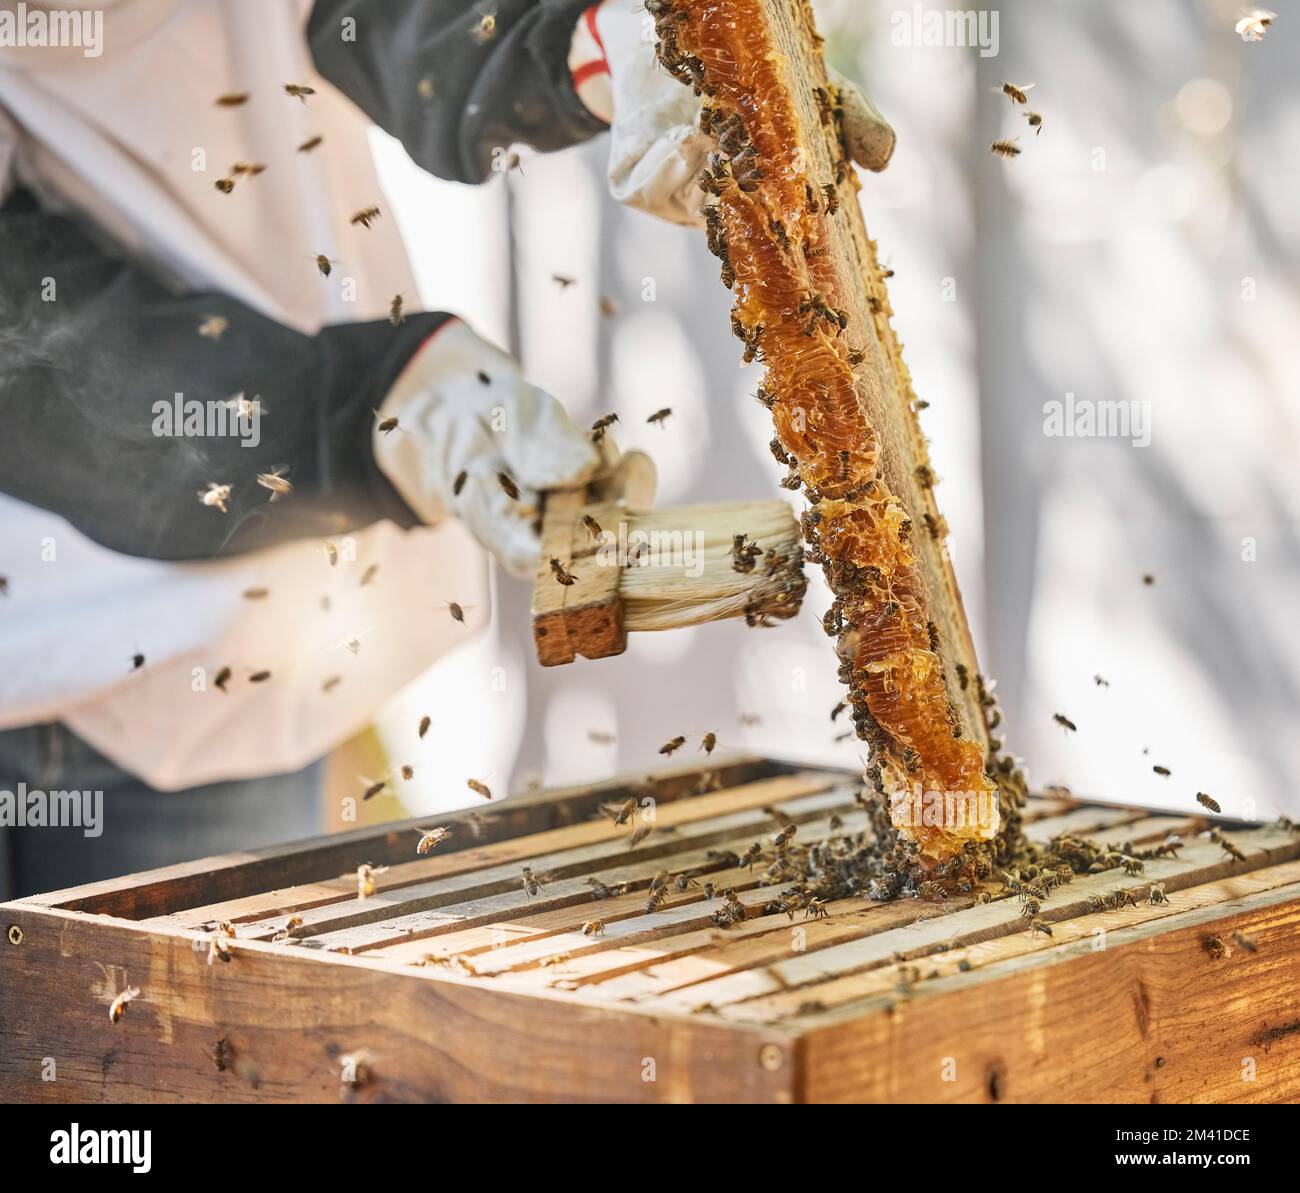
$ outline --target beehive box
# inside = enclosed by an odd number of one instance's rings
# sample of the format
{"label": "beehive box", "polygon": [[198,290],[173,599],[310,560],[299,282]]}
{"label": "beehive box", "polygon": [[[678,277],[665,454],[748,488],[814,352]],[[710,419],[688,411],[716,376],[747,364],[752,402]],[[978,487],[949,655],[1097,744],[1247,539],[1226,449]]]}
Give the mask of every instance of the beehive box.
{"label": "beehive box", "polygon": [[[435,820],[455,835],[421,858],[415,821],[177,866],[0,906],[0,1086],[10,1099],[70,1101],[338,1100],[519,1101],[1283,1101],[1300,1096],[1300,1014],[1295,997],[1300,938],[1300,839],[1285,826],[1227,828],[1244,862],[1197,834],[1207,821],[1053,798],[1031,801],[1028,832],[1043,841],[1064,830],[1137,847],[1182,833],[1181,855],[1147,862],[1143,874],[1083,876],[1052,894],[1041,909],[1053,935],[1029,934],[1016,897],[994,885],[992,901],[833,902],[825,919],[762,913],[778,890],[728,857],[777,830],[772,811],[797,825],[801,843],[865,826],[850,775],[746,758],[515,799]],[[661,869],[736,889],[751,918],[722,930],[703,886],[671,891],[662,911],[644,914],[648,883]],[[636,846],[600,805],[653,798],[653,830]],[[228,961],[208,961],[214,923],[236,925]],[[1129,889],[1138,905],[1092,912],[1088,897]],[[373,896],[359,898],[355,867],[382,866]],[[128,986],[141,991],[115,1025],[108,1006]],[[520,884],[525,864],[546,883],[531,898]],[[589,877],[629,893],[595,900]],[[1149,902],[1151,883],[1164,883],[1168,904]],[[599,917],[604,934],[583,935],[584,922]]]}

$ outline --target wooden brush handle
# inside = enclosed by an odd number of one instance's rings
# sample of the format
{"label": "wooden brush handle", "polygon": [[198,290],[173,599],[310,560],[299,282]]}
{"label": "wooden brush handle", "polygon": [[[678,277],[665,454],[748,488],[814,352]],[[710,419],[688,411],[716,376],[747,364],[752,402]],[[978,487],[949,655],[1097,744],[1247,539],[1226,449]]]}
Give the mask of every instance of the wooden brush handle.
{"label": "wooden brush handle", "polygon": [[[611,447],[612,468],[590,484],[577,489],[550,491],[545,498],[541,536],[542,548],[533,589],[532,622],[538,660],[544,667],[572,663],[577,655],[592,659],[620,654],[626,649],[627,639],[620,596],[621,568],[597,563],[597,544],[583,520],[585,514],[614,530],[623,510],[650,507],[657,482],[654,464],[646,454],[634,451],[618,456]],[[576,580],[571,586],[559,583],[549,561],[555,557]]]}

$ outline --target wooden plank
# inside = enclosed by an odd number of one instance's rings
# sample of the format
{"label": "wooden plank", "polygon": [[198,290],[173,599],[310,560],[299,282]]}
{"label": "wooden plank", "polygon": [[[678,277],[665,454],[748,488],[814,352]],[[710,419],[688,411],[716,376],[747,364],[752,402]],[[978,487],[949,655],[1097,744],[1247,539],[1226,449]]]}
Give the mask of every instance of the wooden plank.
{"label": "wooden plank", "polygon": [[[791,957],[762,969],[750,970],[693,985],[649,1000],[648,1005],[663,1009],[688,1007],[704,1002],[719,1007],[810,985],[889,963],[897,955],[907,958],[1025,931],[1025,922],[1016,903],[1004,900],[971,907],[951,916],[939,912],[931,918],[826,949]],[[1141,877],[1127,878],[1113,871],[1089,877],[1080,877],[1044,902],[1041,918],[1050,923],[1086,913],[1089,895],[1103,896],[1115,889],[1145,889],[1153,882],[1162,880],[1170,891],[1237,872],[1290,860],[1300,855],[1300,843],[1290,834],[1277,828],[1237,834],[1235,840],[1249,860],[1241,864],[1225,858],[1217,845],[1200,842],[1186,846],[1181,857],[1148,861]]]}
{"label": "wooden plank", "polygon": [[[635,825],[616,826],[607,816],[596,819],[445,854],[394,864],[386,873],[375,875],[377,894],[370,906],[391,915],[391,905],[403,899],[391,897],[402,888],[510,863],[524,864],[582,846],[613,844],[612,854],[624,850]],[[669,830],[679,829],[694,822],[830,789],[843,780],[837,775],[807,771],[758,781],[723,791],[655,806],[655,831],[637,848],[640,856],[655,856],[673,847],[665,841]],[[346,874],[303,885],[259,892],[233,900],[191,907],[168,917],[173,926],[196,928],[215,920],[248,921],[357,898],[355,875]],[[414,834],[408,835],[408,849],[414,850]]]}
{"label": "wooden plank", "polygon": [[[351,1100],[579,1102],[790,1101],[794,1072],[793,1040],[783,1032],[740,1030],[669,1017],[633,1016],[585,1006],[562,996],[525,996],[421,969],[250,942],[236,945],[231,963],[209,966],[184,933],[55,909],[10,906],[6,917],[23,932],[22,943],[0,951],[0,1083],[11,1100],[52,1102],[217,1101],[270,1102]],[[340,1056],[368,1052],[375,1080],[358,1091],[340,1089]],[[257,1077],[256,1087],[231,1067],[219,1072],[211,1056],[223,1037]],[[142,990],[117,1026],[109,1021],[108,1003],[128,983]],[[42,1080],[49,1056],[56,1060],[58,1080]]]}
{"label": "wooden plank", "polygon": [[[802,1037],[799,1100],[819,1102],[917,1102],[1178,1103],[1294,1102],[1300,1099],[1300,1028],[1295,999],[1295,975],[1300,965],[1300,888],[1288,886],[1189,911],[1139,927],[1101,952],[1081,940],[1016,960],[997,981],[969,973],[920,985],[914,998],[894,1001],[888,1013],[854,1014]],[[1256,955],[1239,948],[1220,961],[1212,960],[1203,944],[1211,933],[1227,940],[1240,931],[1257,943]]]}

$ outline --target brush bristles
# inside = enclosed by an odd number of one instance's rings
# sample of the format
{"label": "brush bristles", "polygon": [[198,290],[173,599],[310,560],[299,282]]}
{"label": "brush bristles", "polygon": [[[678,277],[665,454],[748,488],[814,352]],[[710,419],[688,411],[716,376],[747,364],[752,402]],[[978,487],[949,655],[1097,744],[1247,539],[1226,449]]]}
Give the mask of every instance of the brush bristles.
{"label": "brush bristles", "polygon": [[[742,616],[753,626],[796,615],[806,588],[800,530],[790,507],[782,500],[681,507],[659,511],[628,511],[623,522],[631,566],[624,566],[619,583],[626,628],[630,631],[664,630]],[[737,570],[734,548],[737,534],[762,551],[753,558],[751,571]],[[645,544],[638,555],[637,542]]]}

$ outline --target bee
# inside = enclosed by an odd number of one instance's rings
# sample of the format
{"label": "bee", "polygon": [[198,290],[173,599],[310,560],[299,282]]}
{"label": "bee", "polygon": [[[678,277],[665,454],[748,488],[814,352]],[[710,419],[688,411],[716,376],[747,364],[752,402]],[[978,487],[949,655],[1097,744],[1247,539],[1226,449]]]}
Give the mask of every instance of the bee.
{"label": "bee", "polygon": [[600,525],[592,515],[587,514],[582,517],[582,523],[589,533],[593,540],[598,540],[603,533]]}
{"label": "bee", "polygon": [[304,153],[310,152],[319,146],[323,141],[322,135],[314,135],[297,146],[297,152]]}
{"label": "bee", "polygon": [[643,908],[643,914],[648,915],[655,914],[662,909],[663,905],[666,900],[666,893],[661,890],[656,890],[650,892]]}
{"label": "bee", "polygon": [[491,384],[491,376],[485,371],[481,369],[476,371],[476,377],[481,384],[486,386]]}
{"label": "bee", "polygon": [[1002,158],[1013,158],[1023,152],[1016,144],[1016,138],[997,140],[990,145],[990,152]]}
{"label": "bee", "polygon": [[439,826],[429,830],[418,829],[414,831],[422,833],[416,848],[417,855],[426,855],[439,844],[451,836],[451,829]]}
{"label": "bee", "polygon": [[1211,840],[1220,845],[1223,851],[1236,861],[1246,861],[1246,855],[1232,842],[1216,829],[1211,831],[1209,835]]}
{"label": "bee", "polygon": [[1061,713],[1054,713],[1052,720],[1069,732],[1073,732],[1077,731],[1077,727],[1075,723]]}
{"label": "bee", "polygon": [[399,292],[391,300],[390,305],[389,322],[394,327],[402,325],[405,321],[405,315],[403,309],[403,297]]}
{"label": "bee", "polygon": [[318,270],[322,276],[327,278],[330,276],[334,262],[324,254],[317,254],[314,258],[315,263]]}
{"label": "bee", "polygon": [[1020,913],[1022,917],[1032,918],[1038,915],[1041,910],[1041,903],[1039,899],[1031,896],[1026,896],[1023,902],[1023,906]]}
{"label": "bee", "polygon": [[825,200],[826,210],[828,215],[835,215],[839,208],[840,201],[837,189],[835,183],[828,183],[823,185],[821,189]]}
{"label": "bee", "polygon": [[613,822],[617,827],[627,823],[635,812],[637,807],[637,798],[633,795],[625,801],[622,806],[617,808],[613,805],[606,805],[603,810],[613,818]]}
{"label": "bee", "polygon": [[826,903],[826,899],[815,897],[809,899],[804,908],[805,918],[813,918],[814,920],[824,918],[829,918],[829,913]]}
{"label": "bee", "polygon": [[342,677],[337,675],[333,675],[324,680],[321,689],[323,693],[327,694],[342,682]]}
{"label": "bee", "polygon": [[222,514],[228,513],[227,502],[231,499],[232,485],[210,482],[206,490],[202,490],[197,493],[198,499],[203,506],[219,509]]}
{"label": "bee", "polygon": [[1217,814],[1221,814],[1221,806],[1213,797],[1206,793],[1202,792],[1198,792],[1195,797],[1197,802],[1212,812]]}
{"label": "bee", "polygon": [[298,98],[304,105],[306,102],[306,97],[315,94],[315,89],[306,85],[287,83],[282,85],[284,93],[290,97]]}
{"label": "bee", "polygon": [[538,894],[539,890],[544,889],[545,884],[536,877],[531,867],[525,866],[521,868],[522,872],[521,883],[526,894],[529,899]]}
{"label": "bee", "polygon": [[667,418],[671,416],[673,412],[671,408],[666,407],[658,410],[651,414],[646,420],[646,424],[657,424],[662,428],[665,423]]}
{"label": "bee", "polygon": [[292,483],[284,476],[285,466],[281,465],[273,469],[268,473],[259,473],[256,477],[257,483],[271,492],[271,501],[275,501],[278,497],[292,493],[293,489]]}
{"label": "bee", "polygon": [[797,832],[797,825],[790,823],[786,823],[781,829],[772,839],[773,846],[778,849],[782,849],[789,841],[793,839]]}
{"label": "bee", "polygon": [[272,677],[272,672],[268,670],[261,670],[253,673],[249,677],[249,683],[258,684],[268,681]]}
{"label": "bee", "polygon": [[197,331],[200,336],[214,340],[219,340],[229,326],[229,321],[226,317],[219,315],[209,315],[199,324]]}
{"label": "bee", "polygon": [[1005,81],[1000,87],[994,87],[989,90],[1000,92],[1008,97],[1013,104],[1027,105],[1027,91],[1033,88],[1035,84],[1018,85]]}
{"label": "bee", "polygon": [[459,497],[463,489],[468,478],[468,474],[466,470],[461,470],[457,475],[454,480],[452,489],[453,497]]}
{"label": "bee", "polygon": [[1148,902],[1153,905],[1168,904],[1169,900],[1166,894],[1165,888],[1165,884],[1157,882],[1152,884],[1148,894]]}
{"label": "bee", "polygon": [[659,755],[670,756],[684,744],[686,740],[684,736],[676,736],[661,746],[658,751]]}
{"label": "bee", "polygon": [[323,545],[323,550],[331,567],[337,567],[339,556],[336,545],[332,542],[326,541]]}
{"label": "bee", "polygon": [[617,303],[613,298],[606,295],[601,295],[599,299],[599,309],[602,317],[614,319],[619,313],[619,307]]}
{"label": "bee", "polygon": [[755,842],[748,847],[740,856],[737,864],[752,871],[753,866],[758,859],[762,851],[761,843]]}
{"label": "bee", "polygon": [[1142,582],[1144,586],[1153,586],[1155,583],[1155,576],[1149,573],[1142,576]]}
{"label": "bee", "polygon": [[403,780],[410,782],[414,776],[414,768],[409,765],[403,765],[400,769],[400,774]]}
{"label": "bee", "polygon": [[467,780],[467,787],[471,790],[485,799],[492,800],[492,795],[490,788],[482,782],[472,778]]}
{"label": "bee", "polygon": [[603,921],[599,919],[592,919],[584,922],[582,926],[582,933],[586,936],[596,936],[603,935],[605,926]]}
{"label": "bee", "polygon": [[497,20],[494,13],[490,12],[480,16],[471,31],[473,37],[482,44],[491,40],[497,35]]}
{"label": "bee", "polygon": [[1043,122],[1043,118],[1041,114],[1033,111],[1029,111],[1024,114],[1029,126],[1035,130],[1035,136],[1040,135]]}
{"label": "bee", "polygon": [[386,778],[375,781],[367,780],[362,776],[367,785],[364,790],[362,796],[363,802],[371,799],[382,792],[389,787],[389,782]]}
{"label": "bee", "polygon": [[1118,888],[1109,896],[1109,905],[1116,910],[1121,910],[1126,907],[1135,907],[1138,905],[1136,899],[1130,890]]}
{"label": "bee", "polygon": [[576,278],[558,273],[551,274],[551,280],[558,285],[561,290],[565,290],[576,283]]}
{"label": "bee", "polygon": [[227,93],[220,96],[214,101],[216,106],[225,107],[232,107],[239,106],[246,103],[249,98],[249,93],[245,92],[238,92],[234,93]]}
{"label": "bee", "polygon": [[1106,678],[1099,674],[1095,674],[1093,678],[1095,686],[1109,688],[1111,683]]}
{"label": "bee", "polygon": [[501,488],[510,500],[518,500],[520,496],[520,491],[515,481],[511,478],[509,474],[503,471],[497,471],[497,478]]}
{"label": "bee", "polygon": [[229,963],[232,955],[227,941],[234,938],[236,934],[233,925],[227,921],[223,921],[214,926],[214,935],[210,938],[207,956],[207,965],[211,966],[217,961],[224,963]]}
{"label": "bee", "polygon": [[111,1023],[115,1024],[121,1021],[126,1012],[127,1007],[131,1001],[140,996],[140,988],[131,986],[125,989],[112,1000],[108,1012]]}
{"label": "bee", "polygon": [[1052,937],[1053,933],[1050,925],[1037,916],[1031,919],[1028,930],[1030,934],[1039,933]]}
{"label": "bee", "polygon": [[270,589],[265,587],[253,587],[243,591],[242,596],[244,599],[252,601],[264,599],[270,595]]}
{"label": "bee", "polygon": [[708,732],[702,737],[701,748],[707,755],[711,755],[717,744],[717,735],[713,732]]}
{"label": "bee", "polygon": [[1223,959],[1227,954],[1227,948],[1222,939],[1215,934],[1202,939],[1202,947],[1211,959],[1215,961]]}
{"label": "bee", "polygon": [[1242,932],[1238,931],[1233,933],[1232,940],[1246,951],[1252,954],[1257,954],[1259,945],[1256,940]]}
{"label": "bee", "polygon": [[1132,857],[1125,856],[1121,864],[1122,868],[1127,875],[1133,876],[1142,873],[1144,868],[1144,863],[1139,859]]}
{"label": "bee", "polygon": [[228,683],[232,676],[232,669],[228,666],[222,666],[218,672],[214,680],[214,686],[224,693],[226,693]]}
{"label": "bee", "polygon": [[241,176],[254,177],[267,169],[266,165],[261,163],[237,162],[230,168],[229,174],[236,176]]}
{"label": "bee", "polygon": [[358,210],[351,216],[349,221],[351,225],[359,225],[367,229],[371,226],[371,222],[381,216],[380,209],[376,206],[370,206]]}
{"label": "bee", "polygon": [[224,177],[214,181],[214,186],[221,194],[228,194],[232,193],[235,183],[233,178],[228,177]]}
{"label": "bee", "polygon": [[562,563],[558,558],[552,557],[548,563],[557,582],[565,587],[573,585],[577,579],[576,575],[566,570]]}
{"label": "bee", "polygon": [[379,567],[378,563],[372,563],[363,572],[358,583],[358,587],[364,587],[371,583],[377,574]]}
{"label": "bee", "polygon": [[380,411],[375,410],[374,413],[379,421],[376,424],[376,430],[386,436],[390,434],[399,427],[399,420],[397,416],[390,416],[386,417],[382,416]]}
{"label": "bee", "polygon": [[683,873],[676,876],[673,885],[675,890],[683,893],[699,885],[697,881],[687,874]]}
{"label": "bee", "polygon": [[1155,774],[1167,778],[1171,776],[1171,772],[1168,768],[1161,765],[1153,765],[1152,769]]}
{"label": "bee", "polygon": [[646,839],[653,830],[651,825],[646,824],[642,824],[635,829],[629,840],[628,846],[629,850],[634,849]]}
{"label": "bee", "polygon": [[1270,11],[1261,9],[1252,9],[1242,13],[1234,26],[1234,30],[1244,42],[1257,42],[1262,40],[1276,18],[1276,14]]}
{"label": "bee", "polygon": [[357,867],[356,874],[358,898],[363,899],[374,895],[376,891],[375,876],[388,870],[388,866],[374,866],[366,862]]}
{"label": "bee", "polygon": [[420,718],[417,732],[420,739],[425,737],[431,725],[431,717],[426,714]]}
{"label": "bee", "polygon": [[140,669],[144,666],[146,659],[145,654],[137,652],[132,657],[132,664],[131,669],[133,672]]}

